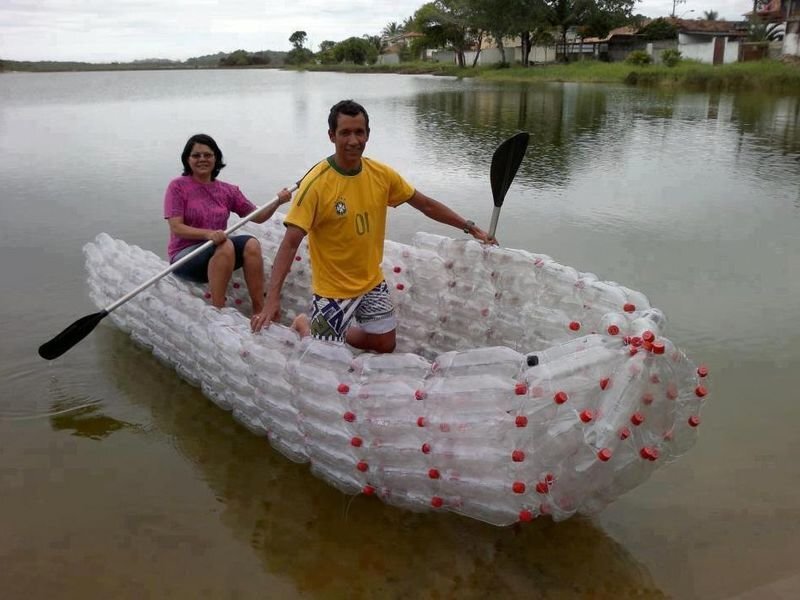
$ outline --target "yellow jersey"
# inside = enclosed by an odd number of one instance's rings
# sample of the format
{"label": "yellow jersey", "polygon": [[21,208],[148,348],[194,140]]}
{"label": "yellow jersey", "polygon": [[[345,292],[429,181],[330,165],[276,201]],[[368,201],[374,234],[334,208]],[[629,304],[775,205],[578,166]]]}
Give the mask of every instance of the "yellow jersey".
{"label": "yellow jersey", "polygon": [[360,170],[353,173],[344,172],[337,167],[332,156],[312,167],[302,180],[284,222],[301,228],[307,233],[312,275],[312,291],[321,296],[340,299],[360,296],[378,285],[385,278],[380,267],[383,257],[387,207],[395,207],[409,200],[416,190],[391,168],[379,162],[362,157]]}

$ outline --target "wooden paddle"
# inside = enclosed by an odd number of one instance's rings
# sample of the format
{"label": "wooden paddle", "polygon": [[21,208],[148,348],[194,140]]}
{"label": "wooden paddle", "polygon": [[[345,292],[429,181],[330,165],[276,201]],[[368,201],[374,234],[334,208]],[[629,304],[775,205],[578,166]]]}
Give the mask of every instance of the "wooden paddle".
{"label": "wooden paddle", "polygon": [[[62,355],[86,337],[97,325],[103,319],[114,310],[128,301],[185,263],[204,250],[212,246],[214,241],[209,240],[177,261],[124,296],[98,312],[80,318],[50,340],[39,347],[38,352],[41,357],[47,360],[52,360]],[[237,230],[250,221],[269,205],[265,205],[258,208],[224,231],[227,236]],[[277,195],[271,202],[277,208],[280,202]],[[297,189],[298,185],[294,185],[287,189],[292,193]]]}
{"label": "wooden paddle", "polygon": [[494,207],[489,232],[489,237],[494,238],[500,211],[507,192],[515,176],[527,149],[530,135],[526,132],[521,132],[512,136],[500,144],[494,153],[491,164],[490,173],[490,180],[494,203]]}

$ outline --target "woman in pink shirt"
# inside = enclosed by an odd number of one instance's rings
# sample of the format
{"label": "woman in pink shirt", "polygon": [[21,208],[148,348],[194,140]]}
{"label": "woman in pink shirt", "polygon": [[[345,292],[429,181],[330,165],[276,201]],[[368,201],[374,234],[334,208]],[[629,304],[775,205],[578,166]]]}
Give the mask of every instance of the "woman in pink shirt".
{"label": "woman in pink shirt", "polygon": [[[264,303],[264,275],[261,248],[257,239],[249,235],[235,235],[227,238],[225,231],[231,211],[243,218],[258,208],[248,200],[238,187],[217,179],[220,170],[225,167],[221,150],[214,140],[206,134],[197,134],[189,138],[180,157],[184,168],[182,175],[172,180],[166,191],[164,203],[164,217],[168,221],[170,232],[168,254],[171,263],[184,256],[208,240],[214,241],[214,246],[208,248],[174,271],[178,277],[200,283],[209,283],[212,304],[218,308],[224,306],[227,287],[233,271],[242,267],[254,314],[260,312]],[[277,206],[264,207],[251,221],[262,223],[272,216]],[[278,193],[280,205],[290,201],[291,193],[285,188]]]}

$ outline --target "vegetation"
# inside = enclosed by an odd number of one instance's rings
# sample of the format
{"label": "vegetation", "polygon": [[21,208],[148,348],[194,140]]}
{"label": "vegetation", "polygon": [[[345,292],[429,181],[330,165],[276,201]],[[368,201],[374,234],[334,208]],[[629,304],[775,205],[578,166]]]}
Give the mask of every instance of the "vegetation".
{"label": "vegetation", "polygon": [[661,59],[662,63],[668,67],[673,67],[677,66],[680,62],[682,58],[681,52],[674,48],[670,48],[664,50],[661,54]]}
{"label": "vegetation", "polygon": [[625,60],[626,63],[639,66],[651,64],[651,57],[648,53],[643,50],[635,50],[628,54]]}

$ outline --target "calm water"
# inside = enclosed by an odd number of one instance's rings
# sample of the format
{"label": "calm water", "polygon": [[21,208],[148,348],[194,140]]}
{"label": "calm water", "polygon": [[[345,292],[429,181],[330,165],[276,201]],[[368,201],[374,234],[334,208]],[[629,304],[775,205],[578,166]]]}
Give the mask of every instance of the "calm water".
{"label": "calm water", "polygon": [[[623,87],[568,84],[504,86],[427,77],[248,71],[10,74],[0,75],[0,383],[0,588],[4,597],[415,597],[484,598],[488,593],[511,598],[629,597],[726,598],[773,584],[795,592],[800,586],[800,482],[797,387],[800,363],[800,98],[688,93],[666,95]],[[160,214],[165,183],[179,172],[179,154],[186,137],[201,130],[217,137],[228,164],[221,178],[237,183],[254,202],[263,203],[333,149],[326,135],[327,109],[342,97],[355,97],[369,109],[373,131],[367,154],[393,165],[417,187],[485,225],[492,211],[488,161],[498,142],[521,128],[533,133],[528,155],[505,201],[497,234],[504,245],[546,253],[562,262],[643,291],[669,318],[668,336],[712,370],[713,397],[705,409],[700,442],[690,453],[592,519],[575,518],[558,525],[542,520],[520,529],[499,529],[450,515],[416,515],[389,508],[370,498],[343,496],[279,455],[107,324],[59,360],[49,364],[37,357],[36,347],[78,317],[95,310],[86,294],[81,246],[101,231],[164,254],[167,231]],[[452,234],[406,206],[390,215],[390,238],[408,242],[417,229]]]}

